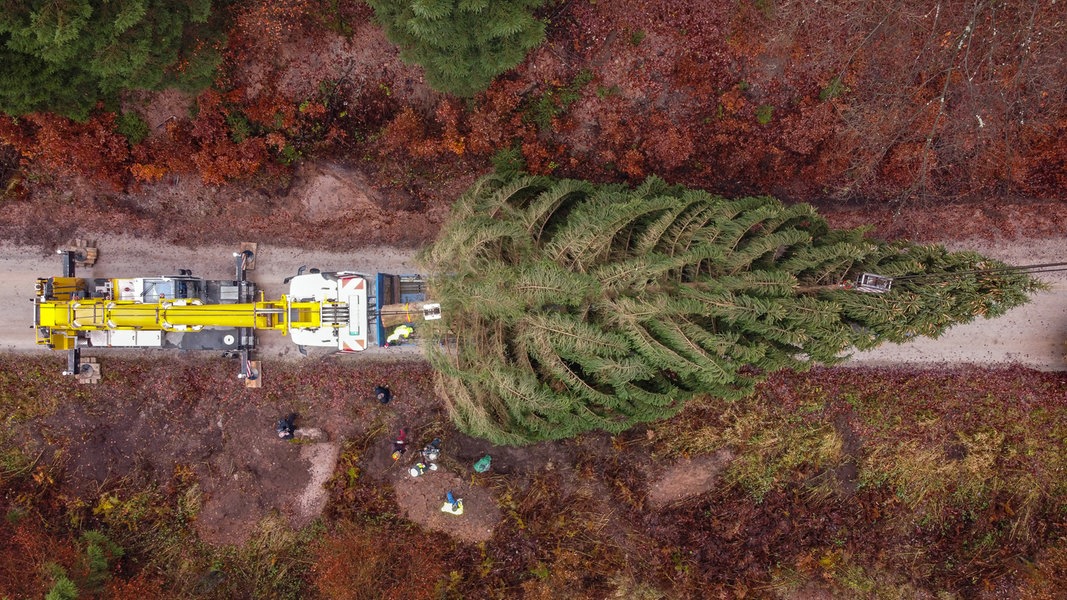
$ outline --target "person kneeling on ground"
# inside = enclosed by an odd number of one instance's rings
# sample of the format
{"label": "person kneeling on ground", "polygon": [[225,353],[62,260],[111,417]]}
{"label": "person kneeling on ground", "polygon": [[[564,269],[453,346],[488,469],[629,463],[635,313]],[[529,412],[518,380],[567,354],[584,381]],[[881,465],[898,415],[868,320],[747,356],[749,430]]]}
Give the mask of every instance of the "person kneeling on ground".
{"label": "person kneeling on ground", "polygon": [[291,413],[276,423],[276,432],[279,438],[287,440],[291,439],[294,437],[296,413]]}
{"label": "person kneeling on ground", "polygon": [[391,401],[392,397],[391,391],[389,390],[388,386],[379,385],[374,388],[375,395],[378,401],[382,404],[387,404]]}
{"label": "person kneeling on ground", "polygon": [[392,457],[394,461],[398,460],[406,451],[406,446],[407,428],[401,428],[395,442],[394,440]]}

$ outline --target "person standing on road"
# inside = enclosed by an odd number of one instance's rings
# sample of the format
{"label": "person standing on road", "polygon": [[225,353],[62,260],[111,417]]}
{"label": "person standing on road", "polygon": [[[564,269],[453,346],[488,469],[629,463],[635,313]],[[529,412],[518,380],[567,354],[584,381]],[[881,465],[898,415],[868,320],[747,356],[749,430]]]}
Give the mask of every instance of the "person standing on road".
{"label": "person standing on road", "polygon": [[394,329],[393,333],[386,338],[386,346],[393,345],[400,345],[402,341],[407,339],[414,333],[414,329],[412,327],[405,325],[400,325]]}

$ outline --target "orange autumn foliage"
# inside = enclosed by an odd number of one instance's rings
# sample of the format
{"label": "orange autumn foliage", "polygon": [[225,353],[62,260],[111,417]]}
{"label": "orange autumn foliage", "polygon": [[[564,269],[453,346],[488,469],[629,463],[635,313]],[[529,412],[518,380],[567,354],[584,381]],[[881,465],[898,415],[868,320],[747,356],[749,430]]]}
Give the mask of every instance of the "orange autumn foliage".
{"label": "orange autumn foliage", "polygon": [[426,119],[409,106],[402,108],[384,129],[380,144],[385,153],[404,154],[421,159],[436,159],[448,154],[463,155],[466,150],[466,138],[461,131],[463,116],[462,109],[456,101],[444,100],[436,108],[433,119]]}
{"label": "orange autumn foliage", "polygon": [[199,112],[190,132],[195,149],[192,154],[192,159],[205,183],[219,185],[229,180],[246,177],[256,172],[266,159],[266,145],[263,139],[252,137],[236,142],[231,138],[222,97],[216,92],[208,90],[198,97]]}
{"label": "orange autumn foliage", "polygon": [[30,517],[15,524],[6,521],[0,522],[0,597],[22,598],[43,597],[53,583],[45,568],[46,563],[53,563],[68,570],[75,567],[79,560],[79,550],[76,544],[68,539],[51,534]]}
{"label": "orange autumn foliage", "polygon": [[79,176],[91,181],[105,184],[117,190],[123,188],[127,179],[125,162],[129,157],[129,147],[126,138],[115,131],[115,113],[102,112],[96,114],[85,123],[80,123],[50,113],[35,113],[23,117],[22,135],[13,135],[9,128],[8,134],[25,158],[60,176]]}
{"label": "orange autumn foliage", "polygon": [[161,180],[166,173],[166,169],[158,165],[150,164],[135,163],[130,166],[130,171],[135,180],[147,183],[153,182]]}
{"label": "orange autumn foliage", "polygon": [[368,527],[350,523],[323,538],[315,554],[315,561],[312,571],[312,582],[324,597],[339,600],[354,600],[368,597],[368,590],[374,590],[374,598],[394,600],[417,600],[434,598],[437,585],[445,576],[445,567],[434,551],[433,541],[429,536],[414,531],[397,528]]}

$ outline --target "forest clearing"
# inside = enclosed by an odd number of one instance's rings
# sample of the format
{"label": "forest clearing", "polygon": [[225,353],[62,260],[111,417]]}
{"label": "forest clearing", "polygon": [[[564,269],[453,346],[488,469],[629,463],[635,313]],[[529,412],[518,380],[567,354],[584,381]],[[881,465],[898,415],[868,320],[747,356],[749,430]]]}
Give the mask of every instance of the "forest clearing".
{"label": "forest clearing", "polygon": [[[593,0],[479,2],[122,0],[109,12],[75,0],[51,13],[33,2],[0,18],[5,63],[0,91],[1,268],[11,309],[0,317],[0,407],[0,597],[98,598],[1059,598],[1067,577],[1067,430],[1067,288],[1059,271],[1028,278],[1000,266],[1057,263],[1067,258],[1067,9],[1062,2],[812,3],[786,1],[612,3]],[[167,276],[189,267],[208,278],[233,272],[230,250],[249,240],[261,245],[253,276],[272,297],[298,266],[436,275],[448,326],[359,356],[301,355],[287,339],[262,336],[263,387],[248,389],[227,360],[209,353],[84,348],[104,366],[100,383],[81,385],[61,374],[63,359],[35,345],[29,310],[37,279],[60,275],[54,252],[79,237],[97,241],[100,262],[79,277]],[[892,294],[862,296],[838,286],[870,267],[897,277]],[[441,440],[434,471],[415,468],[432,440]],[[295,439],[278,439],[276,422],[294,412]],[[834,353],[881,344],[837,365]],[[596,348],[564,345],[566,337],[597,339]],[[383,383],[392,391],[388,404],[373,395]]]}

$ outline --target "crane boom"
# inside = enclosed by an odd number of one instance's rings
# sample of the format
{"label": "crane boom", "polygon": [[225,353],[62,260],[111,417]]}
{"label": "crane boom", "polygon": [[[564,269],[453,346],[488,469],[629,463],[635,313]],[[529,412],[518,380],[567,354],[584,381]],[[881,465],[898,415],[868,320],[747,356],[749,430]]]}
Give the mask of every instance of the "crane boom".
{"label": "crane boom", "polygon": [[[292,278],[290,293],[276,300],[236,301],[255,293],[254,287],[246,282],[207,281],[190,276],[97,280],[92,291],[86,279],[65,277],[38,280],[35,313],[37,343],[56,349],[69,349],[81,345],[104,346],[165,346],[166,334],[181,334],[215,330],[279,331],[300,345],[333,347],[344,352],[362,351],[367,347],[367,281],[363,276],[353,273],[313,273]],[[236,343],[235,337],[222,350]],[[174,339],[175,346],[181,347],[180,339]]]}
{"label": "crane boom", "polygon": [[290,290],[276,299],[267,299],[244,274],[255,255],[249,250],[237,253],[233,280],[211,280],[194,277],[187,269],[174,276],[92,279],[76,277],[74,251],[62,250],[63,276],[37,279],[34,322],[37,344],[68,351],[68,374],[78,374],[84,366],[78,354],[82,348],[165,348],[215,350],[242,357],[241,377],[258,378],[250,360],[258,332],[275,331],[287,336],[304,351],[305,347],[332,348],[339,352],[362,352],[375,343],[385,345],[384,329],[403,321],[440,319],[440,305],[425,303],[424,279],[417,275],[398,276],[379,273],[374,277],[351,271],[327,272],[301,267],[297,274],[285,280]]}

